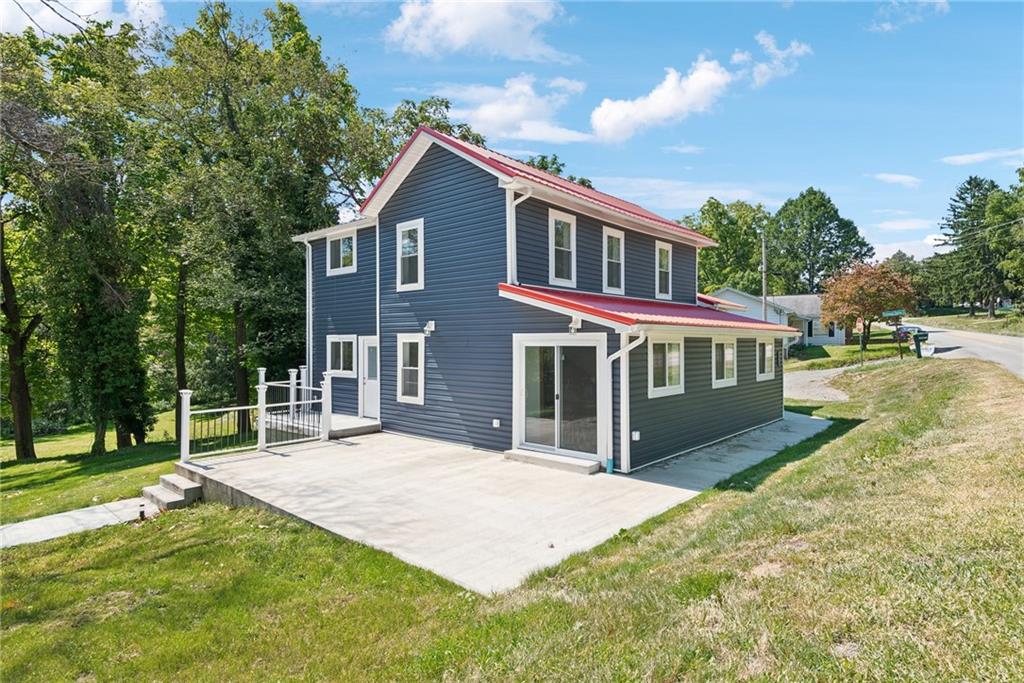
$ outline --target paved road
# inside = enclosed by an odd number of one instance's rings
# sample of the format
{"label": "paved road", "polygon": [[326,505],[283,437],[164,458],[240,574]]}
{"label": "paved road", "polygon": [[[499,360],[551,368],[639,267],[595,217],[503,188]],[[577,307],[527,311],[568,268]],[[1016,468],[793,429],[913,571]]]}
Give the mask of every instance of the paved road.
{"label": "paved road", "polygon": [[928,343],[936,347],[935,357],[946,358],[975,358],[992,361],[1002,365],[1024,380],[1024,337],[1020,337],[956,330],[948,330],[926,326],[920,326],[929,333]]}

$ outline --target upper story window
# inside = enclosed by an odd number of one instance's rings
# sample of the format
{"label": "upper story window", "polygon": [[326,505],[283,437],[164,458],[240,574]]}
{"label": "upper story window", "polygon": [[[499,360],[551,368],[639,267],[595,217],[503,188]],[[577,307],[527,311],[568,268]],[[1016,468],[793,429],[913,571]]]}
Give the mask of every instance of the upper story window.
{"label": "upper story window", "polygon": [[663,299],[672,299],[672,245],[661,241],[656,241],[656,298]]}
{"label": "upper story window", "polygon": [[398,355],[397,402],[424,405],[424,347],[425,335],[415,333],[411,334],[397,334]]}
{"label": "upper story window", "polygon": [[353,335],[326,335],[327,345],[326,368],[328,373],[340,377],[356,378],[356,355],[355,351],[357,336]]}
{"label": "upper story window", "polygon": [[357,268],[356,255],[356,230],[350,230],[337,236],[328,238],[327,243],[327,265],[326,274],[330,276],[356,272]]}
{"label": "upper story window", "polygon": [[424,223],[422,219],[399,223],[396,228],[397,262],[397,291],[403,291],[420,290],[424,288]]}
{"label": "upper story window", "polygon": [[773,379],[775,374],[775,348],[774,341],[768,337],[768,339],[757,339],[757,354],[758,360],[756,380],[761,381]]}
{"label": "upper story window", "polygon": [[712,345],[712,388],[718,388],[737,385],[736,353],[736,338],[714,338]]}
{"label": "upper story window", "polygon": [[576,217],[550,208],[549,213],[549,284],[576,287]]}
{"label": "upper story window", "polygon": [[603,230],[603,291],[607,293],[624,294],[624,231],[605,226]]}
{"label": "upper story window", "polygon": [[683,374],[684,370],[683,337],[669,337],[653,336],[648,338],[648,398],[653,398],[684,393]]}

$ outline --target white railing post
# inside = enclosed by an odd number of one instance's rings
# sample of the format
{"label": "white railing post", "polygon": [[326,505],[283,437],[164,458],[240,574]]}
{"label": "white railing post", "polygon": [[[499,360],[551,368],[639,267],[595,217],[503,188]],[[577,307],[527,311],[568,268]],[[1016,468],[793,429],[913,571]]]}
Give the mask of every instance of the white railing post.
{"label": "white railing post", "polygon": [[181,422],[179,435],[180,443],[180,461],[187,462],[190,457],[190,404],[192,392],[191,390],[184,389],[179,391],[181,404],[180,415]]}
{"label": "white railing post", "polygon": [[258,376],[258,380],[257,385],[264,385],[266,382],[266,367],[258,367],[257,370]]}
{"label": "white railing post", "polygon": [[266,396],[267,386],[262,382],[256,387],[257,395],[257,417],[258,421],[257,432],[257,451],[265,451],[267,446],[266,439]]}
{"label": "white railing post", "polygon": [[331,375],[324,371],[321,386],[321,430],[320,441],[328,441],[330,437],[332,402],[331,388],[332,384]]}
{"label": "white railing post", "polygon": [[[306,401],[310,400],[310,393],[307,388],[308,387],[307,366],[303,365],[299,365],[299,385],[301,388],[300,397],[302,401]],[[306,410],[308,410],[307,406]]]}
{"label": "white railing post", "polygon": [[297,379],[298,369],[288,369],[289,379],[289,416],[290,420],[295,420],[296,416],[296,401]]}

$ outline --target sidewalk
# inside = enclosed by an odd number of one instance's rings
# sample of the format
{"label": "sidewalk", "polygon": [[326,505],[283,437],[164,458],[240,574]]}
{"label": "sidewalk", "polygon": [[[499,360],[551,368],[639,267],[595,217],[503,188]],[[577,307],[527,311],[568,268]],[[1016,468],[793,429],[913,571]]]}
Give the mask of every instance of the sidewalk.
{"label": "sidewalk", "polygon": [[0,526],[0,548],[6,548],[18,545],[43,541],[82,531],[95,529],[110,525],[138,520],[140,509],[145,513],[146,519],[160,513],[156,506],[140,497],[137,497],[60,513]]}

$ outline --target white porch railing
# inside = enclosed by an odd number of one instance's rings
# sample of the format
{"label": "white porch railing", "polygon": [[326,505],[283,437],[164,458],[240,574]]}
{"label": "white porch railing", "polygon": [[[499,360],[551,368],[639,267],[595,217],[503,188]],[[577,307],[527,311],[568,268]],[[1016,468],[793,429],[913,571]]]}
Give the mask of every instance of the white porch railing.
{"label": "white porch railing", "polygon": [[235,406],[192,410],[191,405],[192,390],[181,390],[181,412],[180,459],[186,462],[196,457],[252,450],[264,451],[271,447],[329,438],[331,415],[331,376],[325,372],[320,387],[306,386],[306,367],[289,370],[289,380],[266,382],[266,368],[258,368],[257,401],[255,405]]}

